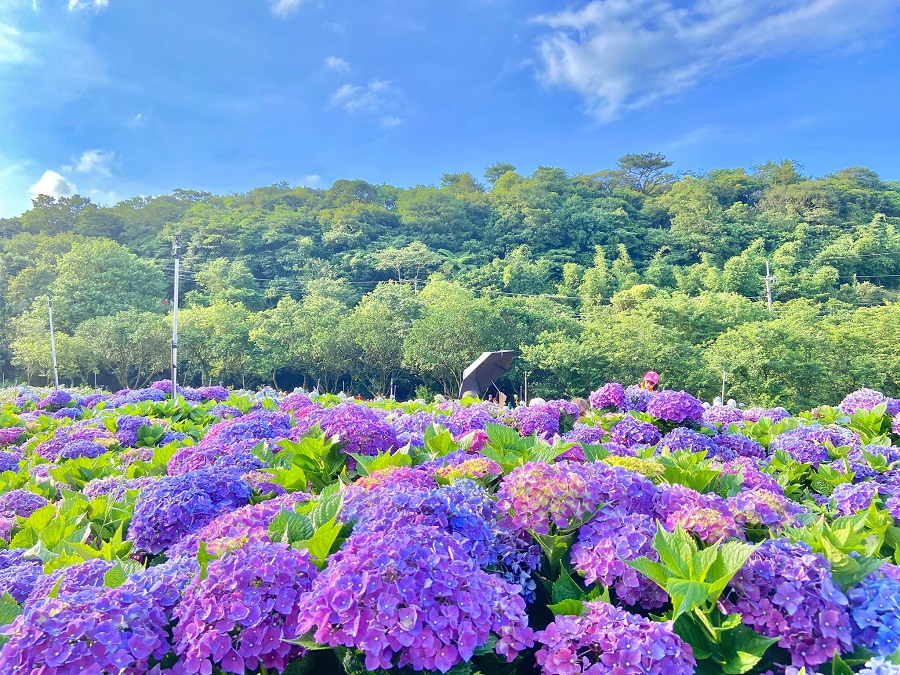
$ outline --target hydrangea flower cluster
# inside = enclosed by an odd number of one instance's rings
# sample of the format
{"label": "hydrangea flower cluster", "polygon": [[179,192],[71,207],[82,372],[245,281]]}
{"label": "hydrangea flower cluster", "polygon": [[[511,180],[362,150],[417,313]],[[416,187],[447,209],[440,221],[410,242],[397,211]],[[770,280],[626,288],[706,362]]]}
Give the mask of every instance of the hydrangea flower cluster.
{"label": "hydrangea flower cluster", "polygon": [[702,403],[690,394],[682,390],[662,390],[652,396],[647,405],[647,413],[661,420],[678,423],[697,423],[701,421],[704,410]]}
{"label": "hydrangea flower cluster", "polygon": [[829,660],[836,651],[843,653],[851,650],[851,635],[847,598],[832,581],[829,564],[823,556],[813,553],[805,543],[793,543],[783,538],[765,541],[750,557],[728,585],[730,589],[720,602],[727,613],[740,612],[743,623],[765,636],[779,638],[778,645],[790,652],[793,667],[813,669]]}
{"label": "hydrangea flower cluster", "polygon": [[[167,394],[157,389],[146,388],[135,390],[124,389],[119,391],[107,399],[107,409],[112,409],[124,406],[130,404],[139,403],[147,401],[154,401],[159,402],[165,400]],[[182,393],[182,389],[179,389],[179,393]]]}
{"label": "hydrangea flower cluster", "polygon": [[551,526],[556,530],[565,530],[579,526],[591,516],[603,502],[605,494],[603,487],[595,478],[593,466],[564,461],[552,465],[541,462],[533,462],[517,468],[503,478],[497,493],[499,509],[509,513],[511,522],[518,531],[532,530],[539,534],[549,534]]}
{"label": "hydrangea flower cluster", "polygon": [[727,405],[716,405],[705,410],[702,416],[702,423],[708,426],[713,427],[726,428],[733,424],[741,424],[744,420],[744,413],[738,408]]}
{"label": "hydrangea flower cluster", "polygon": [[309,398],[306,394],[299,392],[294,392],[283,398],[279,404],[279,411],[283,413],[289,413],[306,409],[318,407],[318,405]]}
{"label": "hydrangea flower cluster", "polygon": [[602,410],[627,410],[630,406],[630,402],[622,385],[614,382],[610,382],[596,390],[589,395],[589,402],[592,408]]}
{"label": "hydrangea flower cluster", "polygon": [[133,447],[138,441],[137,430],[143,426],[151,426],[155,423],[151,419],[141,416],[120,416],[117,420],[117,426],[116,437],[122,447]]}
{"label": "hydrangea flower cluster", "polygon": [[758,488],[742,492],[727,499],[726,502],[733,515],[735,521],[742,526],[752,528],[768,527],[775,531],[798,525],[798,515],[803,512],[803,508],[792,502],[782,495],[768,490]]}
{"label": "hydrangea flower cluster", "polygon": [[716,436],[714,440],[721,454],[722,450],[730,450],[735,456],[760,459],[764,459],[768,454],[761,444],[748,437],[738,433],[724,433]]}
{"label": "hydrangea flower cluster", "polygon": [[548,441],[560,432],[560,409],[551,403],[541,403],[532,406],[515,408],[506,415],[506,422],[514,428],[523,436],[528,436],[535,434],[540,438]]}
{"label": "hydrangea flower cluster", "polygon": [[893,433],[900,436],[900,411],[894,417],[892,422],[892,426],[891,428]]}
{"label": "hydrangea flower cluster", "polygon": [[847,592],[850,608],[851,630],[854,644],[858,644],[881,656],[888,656],[900,648],[900,580],[885,576],[877,570]]}
{"label": "hydrangea flower cluster", "polygon": [[863,668],[858,671],[858,675],[900,675],[900,666],[888,660],[884,657],[874,657],[865,663]]}
{"label": "hydrangea flower cluster", "polygon": [[640,412],[645,412],[650,401],[654,393],[644,389],[637,385],[631,385],[624,389],[629,403],[629,409]]}
{"label": "hydrangea flower cluster", "polygon": [[317,410],[306,416],[294,430],[294,438],[299,437],[317,423],[327,436],[338,436],[343,444],[342,451],[347,454],[357,454],[374,456],[399,446],[399,442],[393,428],[374,411],[365,406],[347,402],[328,409]]}
{"label": "hydrangea flower cluster", "polygon": [[441,420],[441,424],[451,432],[455,437],[461,435],[474,431],[485,429],[487,424],[496,422],[495,418],[482,407],[473,406],[469,407],[465,407],[457,404],[452,404],[450,408],[452,411],[449,417],[445,420]]}
{"label": "hydrangea flower cluster", "polygon": [[677,525],[690,532],[703,541],[711,544],[727,538],[736,537],[743,538],[743,530],[736,522],[728,506],[720,496],[713,494],[702,494],[684,486],[676,484],[660,488],[655,503],[658,516],[668,530],[674,530]]}
{"label": "hydrangea flower cluster", "polygon": [[760,470],[755,460],[747,457],[738,457],[735,459],[725,463],[722,468],[723,473],[735,475],[740,474],[742,487],[746,490],[751,490],[759,488],[772,492],[779,495],[784,495],[783,489],[774,477]]}
{"label": "hydrangea flower cluster", "polygon": [[37,581],[43,574],[43,562],[38,559],[27,559],[23,557],[24,549],[9,549],[0,552],[0,594],[9,593],[17,603],[23,603],[32,592]]}
{"label": "hydrangea flower cluster", "polygon": [[755,424],[764,418],[776,423],[791,416],[790,412],[782,407],[767,408],[753,407],[755,408],[744,409],[743,414],[744,420]]}
{"label": "hydrangea flower cluster", "polygon": [[241,675],[260,666],[282,672],[290,660],[300,655],[303,649],[286,641],[299,637],[298,604],[302,595],[309,590],[318,572],[311,562],[307,551],[298,551],[285,544],[255,542],[228,554],[223,558],[209,562],[206,578],[195,578],[175,612],[178,622],[173,630],[174,650],[180,657],[178,665],[184,673],[210,673],[215,665],[225,672]]}
{"label": "hydrangea flower cluster", "polygon": [[736,455],[728,449],[720,451],[715,440],[706,435],[684,427],[676,427],[662,438],[656,448],[660,451],[666,450],[673,453],[680,451],[688,451],[693,453],[706,452],[708,458],[720,457],[724,460],[733,459]]}
{"label": "hydrangea flower cluster", "polygon": [[621,456],[611,455],[601,460],[606,464],[624,469],[632,473],[641,475],[652,478],[659,476],[664,472],[664,467],[657,459],[647,459],[629,456]]}
{"label": "hydrangea flower cluster", "polygon": [[92,559],[76,565],[57,570],[49,574],[39,576],[25,604],[39,603],[56,587],[59,596],[64,596],[74,594],[85,588],[99,588],[104,586],[105,575],[116,565],[111,561],[96,559]]}
{"label": "hydrangea flower cluster", "polygon": [[10,673],[32,673],[43,672],[64,675],[83,673],[117,673],[123,675],[139,675],[149,672],[151,658],[162,659],[170,650],[166,627],[167,621],[164,611],[151,599],[124,586],[119,588],[85,587],[69,594],[59,594],[56,598],[45,597],[25,607],[24,612],[5,630],[9,641],[0,650],[0,671]]}
{"label": "hydrangea flower cluster", "polygon": [[147,476],[130,479],[112,476],[104,478],[93,479],[86,484],[82,490],[82,495],[88,499],[92,500],[105,495],[109,495],[110,501],[121,501],[126,495],[126,491],[133,490],[140,490],[158,480],[158,476]]}
{"label": "hydrangea flower cluster", "polygon": [[872,389],[863,388],[847,395],[838,406],[841,412],[846,415],[852,415],[860,410],[871,411],[874,407],[888,402],[888,398],[880,392]]}
{"label": "hydrangea flower cluster", "polygon": [[221,403],[218,403],[208,409],[207,413],[210,417],[229,418],[237,418],[242,416],[241,410],[236,407]]}
{"label": "hydrangea flower cluster", "polygon": [[156,554],[161,552],[188,534],[203,527],[224,511],[242,506],[250,500],[251,489],[230,471],[202,469],[177,476],[167,476],[144,488],[136,504],[128,535],[129,539],[134,541],[136,551]]}
{"label": "hydrangea flower cluster", "polygon": [[255,410],[237,418],[224,420],[212,425],[207,433],[198,445],[204,449],[217,447],[232,448],[239,443],[247,444],[251,447],[262,440],[287,438],[291,432],[290,418],[287,414],[264,410]]}
{"label": "hydrangea flower cluster", "polygon": [[396,494],[412,495],[427,492],[437,487],[435,479],[426,471],[420,468],[400,467],[390,467],[374,472],[355,481],[346,487],[340,517],[345,523],[358,519],[371,509],[376,508],[390,500]]}
{"label": "hydrangea flower cluster", "polygon": [[535,639],[543,645],[536,655],[537,662],[543,673],[550,675],[573,675],[581,673],[596,675],[693,675],[696,664],[691,648],[674,633],[671,623],[655,622],[602,602],[585,603],[585,613],[581,616],[560,615],[543,631],[536,633]]}
{"label": "hydrangea flower cluster", "polygon": [[175,609],[182,599],[184,592],[189,584],[199,572],[199,565],[195,557],[184,557],[168,560],[160,565],[156,565],[132,574],[121,588],[135,593],[150,600],[158,605],[171,623]]}
{"label": "hydrangea flower cluster", "polygon": [[16,489],[0,495],[0,514],[9,517],[19,516],[22,517],[27,517],[39,509],[49,504],[48,500],[42,496],[33,492],[23,489]]}
{"label": "hydrangea flower cluster", "polygon": [[0,428],[0,447],[8,446],[17,443],[20,438],[27,430],[23,427],[7,427],[3,428]]}
{"label": "hydrangea flower cluster", "polygon": [[440,467],[436,470],[436,475],[451,481],[455,481],[464,478],[468,478],[478,480],[489,476],[493,477],[502,475],[502,469],[497,463],[490,459],[482,457],[472,457],[460,462]]}
{"label": "hydrangea flower cluster", "polygon": [[343,645],[364,652],[366,669],[412,666],[416,670],[426,669],[446,672],[461,661],[466,661],[495,634],[499,638],[493,650],[511,662],[520,651],[534,644],[519,589],[482,570],[463,550],[458,540],[434,527],[410,526],[379,532],[353,534],[330,560],[327,569],[314,581],[311,591],[299,600],[299,632],[312,632],[316,641],[329,646]]}
{"label": "hydrangea flower cluster", "polygon": [[0,451],[0,473],[8,471],[17,472],[19,469],[20,463],[22,459],[22,453],[15,451]]}
{"label": "hydrangea flower cluster", "polygon": [[42,410],[53,411],[65,406],[73,402],[73,398],[71,394],[63,390],[59,389],[50,392],[41,400],[37,404],[37,408]]}
{"label": "hydrangea flower cluster", "polygon": [[563,435],[564,440],[580,444],[584,443],[593,445],[601,442],[606,434],[605,430],[599,425],[592,426],[587,424],[575,423],[572,430]]}
{"label": "hydrangea flower cluster", "polygon": [[806,428],[801,427],[776,436],[770,444],[770,451],[781,450],[787,452],[792,458],[801,463],[810,464],[815,468],[821,463],[828,461],[828,449],[811,439]]}
{"label": "hydrangea flower cluster", "polygon": [[878,498],[878,484],[873,482],[866,482],[858,484],[848,483],[838,484],[832,493],[831,498],[835,503],[835,508],[838,514],[842,516],[850,515],[860,510],[868,508],[874,499]]}
{"label": "hydrangea flower cluster", "polygon": [[662,434],[655,425],[638,420],[630,415],[626,415],[613,426],[610,431],[610,436],[613,441],[621,444],[627,447],[632,445],[639,444],[651,446],[659,443],[662,438]]}
{"label": "hydrangea flower cluster", "polygon": [[571,549],[571,558],[575,569],[583,575],[588,585],[598,582],[605,587],[613,589],[619,601],[632,606],[639,605],[647,610],[662,607],[669,597],[659,586],[623,562],[643,556],[658,562],[658,555],[651,544],[656,531],[656,526],[653,517],[637,513],[629,514],[619,507],[603,511],[578,531],[578,539]]}
{"label": "hydrangea flower cluster", "polygon": [[422,447],[424,443],[424,433],[431,424],[440,424],[447,420],[445,416],[425,411],[417,411],[410,414],[402,413],[390,416],[388,420],[394,429],[399,444],[404,445],[408,444],[417,447]]}
{"label": "hydrangea flower cluster", "polygon": [[107,453],[109,450],[103,446],[91,441],[85,440],[74,440],[65,444],[54,459],[54,461],[59,462],[70,459],[84,458],[89,459],[93,459]]}
{"label": "hydrangea flower cluster", "polygon": [[310,497],[309,493],[297,492],[225,512],[197,531],[185,537],[168,549],[166,555],[171,559],[196,556],[199,541],[205,542],[209,553],[216,556],[221,556],[227,551],[251,543],[269,541],[268,527],[278,514],[302,501],[308,501]]}

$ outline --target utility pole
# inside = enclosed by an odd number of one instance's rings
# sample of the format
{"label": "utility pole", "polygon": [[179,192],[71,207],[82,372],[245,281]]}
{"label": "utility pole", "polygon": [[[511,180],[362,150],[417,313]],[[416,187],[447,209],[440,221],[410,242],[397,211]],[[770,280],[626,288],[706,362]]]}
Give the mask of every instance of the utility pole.
{"label": "utility pole", "polygon": [[527,406],[529,405],[528,394],[528,373],[529,372],[525,371],[524,376],[524,389],[525,405]]}
{"label": "utility pole", "polygon": [[180,244],[180,235],[176,233],[173,245],[174,267],[173,319],[173,329],[171,347],[171,368],[172,398],[174,399],[177,395],[177,352],[178,330],[178,316],[179,282]]}
{"label": "utility pole", "polygon": [[726,379],[726,369],[723,368],[722,373],[722,391],[721,395],[722,405],[725,405]]}
{"label": "utility pole", "polygon": [[777,281],[776,277],[770,274],[770,264],[768,260],[766,260],[766,274],[765,278],[766,294],[768,311],[771,315],[773,309],[772,292],[771,288],[773,283]]}
{"label": "utility pole", "polygon": [[59,388],[59,383],[57,363],[55,344],[52,309],[52,295],[48,293],[48,309],[49,319],[50,337],[51,349],[52,363],[54,378],[54,386],[57,391]]}

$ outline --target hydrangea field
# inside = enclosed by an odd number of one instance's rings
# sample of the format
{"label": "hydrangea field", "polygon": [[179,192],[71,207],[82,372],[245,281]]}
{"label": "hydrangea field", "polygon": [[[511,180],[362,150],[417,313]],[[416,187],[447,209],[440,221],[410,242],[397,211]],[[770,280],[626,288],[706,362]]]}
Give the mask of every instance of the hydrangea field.
{"label": "hydrangea field", "polygon": [[25,389],[11,390],[0,412],[0,673],[9,674],[349,673],[557,674],[828,673],[834,675],[900,673],[900,402],[864,388],[837,404],[793,415],[785,409],[706,407],[685,391],[648,392],[610,382],[590,395],[588,411],[567,400],[510,409],[483,402],[360,402],[337,396],[228,391],[220,386],[177,391],[163,380],[146,389],[107,394]]}

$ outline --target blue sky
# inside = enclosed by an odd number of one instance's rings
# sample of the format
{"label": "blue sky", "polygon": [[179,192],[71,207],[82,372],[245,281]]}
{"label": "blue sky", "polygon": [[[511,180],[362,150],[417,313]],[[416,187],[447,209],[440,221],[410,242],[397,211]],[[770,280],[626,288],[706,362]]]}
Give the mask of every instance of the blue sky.
{"label": "blue sky", "polygon": [[480,176],[486,166],[504,160],[528,174],[538,165],[560,166],[573,173],[609,168],[625,152],[664,152],[682,172],[794,158],[816,176],[848,166],[868,166],[887,179],[900,180],[900,2],[896,0],[575,0],[568,2],[509,0],[0,0],[0,217],[18,214],[29,206],[31,193],[82,194],[99,203],[186,188],[228,193],[281,181],[320,187],[344,177],[403,185],[438,183],[442,173],[468,171]]}

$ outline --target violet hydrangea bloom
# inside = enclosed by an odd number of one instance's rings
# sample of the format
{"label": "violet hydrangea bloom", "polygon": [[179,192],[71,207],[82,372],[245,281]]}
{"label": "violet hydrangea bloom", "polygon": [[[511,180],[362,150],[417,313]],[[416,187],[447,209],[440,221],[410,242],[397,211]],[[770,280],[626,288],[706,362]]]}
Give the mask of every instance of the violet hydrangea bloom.
{"label": "violet hydrangea bloom", "polygon": [[18,451],[0,451],[0,473],[8,471],[16,472],[19,470],[19,466],[23,456]]}
{"label": "violet hydrangea bloom", "polygon": [[702,494],[684,486],[678,484],[659,488],[655,502],[657,515],[667,530],[673,530],[678,526],[695,535],[704,542],[712,544],[730,537],[743,537],[743,529],[736,523],[733,515],[724,500],[716,494]]}
{"label": "violet hydrangea bloom", "polygon": [[702,421],[705,425],[713,427],[726,428],[733,424],[738,424],[744,422],[744,416],[742,411],[738,408],[727,405],[716,405],[705,410],[702,416]]}
{"label": "violet hydrangea bloom", "polygon": [[283,413],[289,413],[309,408],[317,408],[318,404],[313,401],[305,394],[298,392],[293,392],[285,397],[279,404],[279,411]]}
{"label": "violet hydrangea bloom", "polygon": [[38,559],[23,559],[24,549],[10,549],[0,552],[0,594],[9,593],[17,603],[23,603],[32,592],[39,577],[43,576],[43,562]]}
{"label": "violet hydrangea bloom", "polygon": [[79,564],[57,570],[49,574],[39,576],[26,602],[26,606],[32,604],[42,602],[55,587],[59,597],[63,597],[74,594],[86,588],[103,588],[106,573],[115,566],[115,562],[99,559],[91,559]]}
{"label": "violet hydrangea bloom", "polygon": [[52,391],[37,403],[37,408],[43,410],[52,411],[65,406],[73,401],[72,395],[62,389]]}
{"label": "violet hydrangea bloom", "polygon": [[342,444],[342,451],[346,454],[377,455],[400,446],[396,435],[390,424],[382,419],[376,412],[365,406],[352,403],[343,403],[332,408],[318,410],[302,419],[303,425],[298,423],[294,436],[304,433],[317,423],[327,436],[338,436]]}
{"label": "violet hydrangea bloom", "polygon": [[861,410],[870,411],[875,407],[881,404],[885,404],[889,401],[885,395],[876,390],[863,388],[847,395],[838,406],[841,412],[846,415],[851,415]]}
{"label": "violet hydrangea bloom", "polygon": [[225,401],[230,395],[230,393],[226,387],[216,385],[217,386],[200,387],[197,391],[199,399],[205,401],[211,400],[216,401]]}
{"label": "violet hydrangea bloom", "polygon": [[174,649],[179,658],[178,666],[185,674],[210,673],[215,665],[224,672],[242,675],[248,670],[254,671],[260,666],[282,672],[290,660],[302,654],[303,648],[285,641],[300,637],[298,610],[300,598],[309,588],[319,572],[310,560],[308,550],[298,551],[284,544],[257,541],[209,563],[206,578],[196,577],[186,591],[183,601],[174,612],[178,622],[173,630]]}
{"label": "violet hydrangea bloom", "polygon": [[635,615],[603,602],[587,602],[583,616],[559,615],[546,629],[535,634],[535,639],[543,645],[536,655],[537,663],[546,675],[572,675],[583,673],[594,675],[693,675],[696,663],[690,646],[674,633],[671,622],[654,622],[647,618]]}
{"label": "violet hydrangea bloom", "polygon": [[436,469],[436,475],[441,477],[450,481],[455,481],[464,478],[469,478],[475,480],[491,477],[501,476],[503,472],[500,466],[493,460],[483,457],[470,457],[461,462],[445,465]]}
{"label": "violet hydrangea bloom", "polygon": [[644,514],[628,513],[618,507],[601,511],[593,520],[580,528],[577,541],[571,549],[571,558],[575,569],[583,575],[588,584],[599,582],[602,586],[613,589],[618,600],[630,606],[639,605],[646,609],[654,609],[664,606],[668,598],[667,593],[649,579],[624,563],[644,555],[654,561],[660,561],[652,543],[656,530],[654,518]]}
{"label": "violet hydrangea bloom", "polygon": [[845,483],[837,485],[832,493],[831,498],[835,503],[835,510],[841,516],[851,515],[859,510],[866,509],[871,505],[872,501],[878,497],[878,484],[873,482],[858,483]]}
{"label": "violet hydrangea bloom", "polygon": [[622,385],[614,382],[610,382],[596,390],[589,395],[589,402],[592,408],[601,410],[608,409],[625,410],[630,407],[630,402]]}
{"label": "violet hydrangea bloom", "polygon": [[464,553],[457,539],[435,528],[411,526],[351,535],[340,551],[330,557],[328,567],[315,580],[311,591],[299,599],[300,632],[311,632],[318,643],[334,647],[340,644],[363,652],[367,669],[411,666],[417,670],[425,669],[446,672],[460,662],[470,660],[476,649],[486,644],[492,635],[499,637],[493,651],[511,662],[520,651],[533,645],[533,638],[519,589],[478,568],[474,560]]}
{"label": "violet hydrangea bloom", "polygon": [[149,418],[141,416],[120,416],[117,420],[117,428],[116,437],[122,447],[133,447],[138,441],[137,431],[139,427],[146,426],[152,426],[155,422]]}
{"label": "violet hydrangea bloom", "polygon": [[790,412],[783,407],[765,408],[756,407],[743,410],[743,416],[745,421],[756,423],[765,418],[776,423],[791,416]]}
{"label": "violet hydrangea bloom", "polygon": [[628,401],[628,405],[629,409],[640,412],[646,411],[650,400],[654,397],[654,393],[644,389],[637,385],[630,385],[625,390]]}
{"label": "violet hydrangea bloom", "polygon": [[560,432],[560,411],[556,406],[546,403],[541,403],[536,405],[519,407],[515,408],[507,413],[505,420],[510,426],[518,431],[522,437],[534,434],[545,440],[550,440]]}
{"label": "violet hydrangea bloom", "polygon": [[720,602],[727,613],[740,612],[742,622],[766,637],[779,638],[778,645],[790,652],[793,667],[813,669],[829,660],[835,652],[842,653],[851,650],[851,634],[847,598],[832,581],[829,563],[823,556],[813,553],[805,543],[794,543],[784,539],[767,540],[757,549],[729,583],[729,589]]}
{"label": "violet hydrangea bloom", "polygon": [[109,452],[108,448],[88,440],[73,440],[64,445],[54,459],[54,461],[59,462],[70,459],[84,458],[89,459],[93,459]]}
{"label": "violet hydrangea bloom", "polygon": [[120,501],[125,498],[127,490],[140,490],[158,480],[158,476],[147,476],[130,479],[126,479],[122,476],[111,476],[109,477],[93,479],[86,484],[82,490],[82,495],[88,499],[92,500],[104,495],[108,495],[111,502]]}
{"label": "violet hydrangea bloom", "polygon": [[821,463],[827,461],[829,457],[827,448],[814,441],[809,435],[805,428],[801,427],[778,435],[770,444],[770,451],[782,450],[788,453],[794,460],[806,464],[810,464],[815,468]]}
{"label": "violet hydrangea bloom", "polygon": [[27,517],[39,509],[49,504],[48,500],[42,496],[33,492],[23,489],[17,489],[0,495],[0,514],[9,517],[18,516],[23,517]]}
{"label": "violet hydrangea bloom", "polygon": [[766,451],[761,444],[748,437],[738,433],[724,433],[718,435],[714,438],[715,444],[719,448],[720,452],[724,449],[730,450],[736,456],[751,458],[764,459],[767,455]]}
{"label": "violet hydrangea bloom", "polygon": [[682,390],[662,390],[654,395],[648,403],[646,412],[651,415],[661,420],[678,423],[691,422],[700,422],[704,411],[702,403],[690,394]]}
{"label": "violet hydrangea bloom", "polygon": [[661,440],[662,435],[658,428],[652,424],[638,420],[630,415],[626,415],[613,426],[610,431],[611,438],[614,442],[619,443],[627,447],[637,444],[641,444],[649,446],[656,445]]}
{"label": "violet hydrangea bloom", "polygon": [[875,571],[846,593],[850,604],[850,616],[853,644],[862,646],[881,656],[888,656],[900,648],[900,582]]}
{"label": "violet hydrangea bloom", "polygon": [[134,513],[129,529],[128,538],[135,542],[135,551],[158,554],[187,535],[203,527],[221,513],[244,505],[250,500],[251,489],[232,472],[221,470],[202,469],[177,476],[165,476],[143,489],[135,505]]}
{"label": "violet hydrangea bloom", "polygon": [[18,440],[26,431],[26,429],[22,427],[6,427],[4,428],[0,428],[0,447],[7,446],[15,444]]}
{"label": "violet hydrangea bloom", "polygon": [[694,453],[705,452],[708,458],[718,457],[726,461],[734,458],[736,454],[728,448],[720,449],[714,439],[706,435],[684,427],[676,427],[662,438],[657,445],[657,451],[669,450],[669,452],[686,451]]}
{"label": "violet hydrangea bloom", "polygon": [[727,499],[726,502],[732,513],[735,521],[741,526],[753,528],[769,527],[776,532],[786,527],[798,526],[799,522],[797,516],[804,511],[800,506],[792,502],[782,495],[765,489],[758,488],[750,490],[746,490]]}

